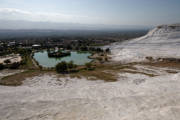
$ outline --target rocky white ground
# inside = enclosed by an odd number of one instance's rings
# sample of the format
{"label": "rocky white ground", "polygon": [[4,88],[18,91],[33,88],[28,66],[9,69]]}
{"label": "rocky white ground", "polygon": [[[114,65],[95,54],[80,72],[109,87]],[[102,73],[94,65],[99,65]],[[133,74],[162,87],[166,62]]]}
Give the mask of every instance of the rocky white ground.
{"label": "rocky white ground", "polygon": [[97,81],[89,81],[85,79],[69,78],[57,78],[56,75],[42,75],[27,79],[22,86],[14,87],[0,86],[0,120],[120,120],[161,120],[159,119],[168,120],[180,120],[180,78],[180,71],[172,69],[175,73],[171,74],[166,71],[170,69],[165,69],[157,68],[153,67],[135,66],[138,70],[158,75],[157,77],[151,77],[144,75],[140,74],[124,73],[119,73],[119,81],[110,83],[109,82]]}
{"label": "rocky white ground", "polygon": [[[118,82],[105,82],[101,80],[93,81],[89,81],[84,78],[59,78],[55,75],[46,75],[46,74],[26,79],[22,86],[14,87],[0,86],[0,120],[180,120],[180,69],[164,68],[139,65],[134,65],[134,71],[138,71],[139,73],[128,72],[124,72],[118,73]],[[116,49],[112,50],[118,52],[117,57],[114,53],[114,60],[118,61],[131,60],[144,60],[138,58],[143,58],[147,55],[150,56],[157,55],[153,57],[158,57],[158,54],[151,54],[152,48],[156,46],[145,43],[146,47],[140,51],[134,51],[133,46],[138,46],[134,42],[144,42],[142,38],[139,39],[133,40],[133,45],[126,48],[123,46],[116,46],[119,50]],[[178,58],[178,48],[172,47],[169,46],[169,53],[159,54],[164,56],[176,54]],[[167,45],[162,45],[162,47],[155,47],[161,50],[165,49]],[[130,52],[128,55],[120,52],[121,50]],[[153,77],[139,72],[156,75]],[[146,39],[147,35],[143,39],[149,41],[153,38]],[[143,50],[148,50],[147,54],[144,54]],[[179,40],[176,35],[175,41]],[[173,45],[173,42],[168,44]]]}
{"label": "rocky white ground", "polygon": [[114,61],[129,62],[137,62],[146,60],[145,58],[148,56],[155,58],[160,58],[158,57],[167,58],[180,58],[180,34],[180,24],[176,24],[178,25],[166,25],[158,27],[152,30],[146,35],[140,38],[135,39],[130,41],[126,41],[126,42],[114,45],[111,46],[112,54],[112,56],[111,56]]}

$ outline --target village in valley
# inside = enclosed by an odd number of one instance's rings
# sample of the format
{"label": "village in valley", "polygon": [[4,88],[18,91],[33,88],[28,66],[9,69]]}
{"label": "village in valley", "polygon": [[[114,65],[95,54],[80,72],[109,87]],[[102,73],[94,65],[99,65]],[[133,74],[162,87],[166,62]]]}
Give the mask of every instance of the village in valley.
{"label": "village in valley", "polygon": [[[99,78],[110,81],[115,81],[114,77],[105,73],[102,74],[97,72],[99,69],[103,69],[107,67],[111,60],[110,53],[111,55],[111,50],[108,46],[113,43],[120,42],[141,36],[146,34],[147,30],[134,30],[126,32],[121,31],[107,32],[97,33],[93,35],[87,31],[85,31],[87,35],[73,35],[63,36],[51,35],[45,36],[46,30],[42,36],[35,36],[33,32],[31,36],[25,37],[21,37],[26,33],[20,33],[23,31],[17,31],[21,36],[13,35],[11,37],[7,36],[4,38],[0,38],[0,70],[8,72],[12,70],[17,71],[21,70],[20,74],[11,75],[7,75],[0,80],[0,85],[10,85],[14,86],[22,84],[22,81],[29,77],[38,75],[42,73],[50,73],[62,75],[69,75],[74,77],[81,76],[87,76],[85,77],[93,76],[98,79]],[[18,79],[18,76],[22,76],[21,79]],[[14,78],[17,79],[14,82]],[[39,31],[35,32],[38,33]]]}
{"label": "village in valley", "polygon": [[47,50],[48,56],[49,57],[59,57],[61,58],[66,56],[70,56],[72,51],[78,52],[78,53],[82,52],[86,52],[90,54],[92,54],[87,56],[88,58],[93,59],[95,58],[97,60],[91,60],[91,62],[94,61],[104,63],[102,62],[107,62],[108,60],[107,54],[110,54],[110,49],[106,47],[106,48],[103,47],[113,43],[122,41],[130,39],[143,35],[147,32],[145,31],[141,30],[137,31],[121,32],[116,31],[113,33],[108,33],[105,35],[106,32],[99,35],[99,34],[91,36],[92,35],[85,35],[63,36],[41,36],[37,37],[35,36],[25,37],[15,36],[11,38],[5,37],[7,38],[1,38],[0,41],[0,63],[1,69],[6,68],[19,68],[17,67],[24,65],[22,64],[27,64],[27,61],[36,61],[32,63],[37,63],[40,67],[44,66],[40,66],[36,60],[26,60],[29,59],[34,59],[33,56],[35,52]]}
{"label": "village in valley", "polygon": [[[113,41],[110,40],[106,42],[105,42],[94,40],[60,40],[55,40],[41,41],[37,40],[36,42],[33,42],[29,40],[19,41],[15,41],[9,40],[11,41],[0,41],[0,70],[6,69],[13,70],[34,71],[32,72],[37,71],[35,72],[42,71],[48,71],[52,72],[55,71],[61,74],[65,74],[74,73],[78,72],[82,70],[91,70],[95,69],[95,66],[108,62],[109,59],[108,54],[110,54],[110,49],[108,48],[104,49],[102,45],[107,45]],[[4,83],[2,79],[0,83],[6,85],[5,81]],[[40,54],[47,57],[42,59],[40,58],[42,58]],[[41,61],[45,61],[43,60],[46,59],[46,62],[41,64]],[[7,85],[11,85],[11,83],[8,83]],[[45,66],[49,64],[51,66]],[[12,81],[12,85],[14,84]]]}

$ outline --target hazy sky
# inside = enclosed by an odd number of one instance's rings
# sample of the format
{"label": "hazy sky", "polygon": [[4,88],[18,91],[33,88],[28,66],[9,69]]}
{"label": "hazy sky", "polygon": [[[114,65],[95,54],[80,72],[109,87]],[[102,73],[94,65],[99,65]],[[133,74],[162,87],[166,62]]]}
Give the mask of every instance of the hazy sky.
{"label": "hazy sky", "polygon": [[72,23],[95,24],[103,24],[126,25],[154,25],[174,23],[180,23],[180,0],[0,0],[0,20],[20,20],[37,21],[60,22]]}

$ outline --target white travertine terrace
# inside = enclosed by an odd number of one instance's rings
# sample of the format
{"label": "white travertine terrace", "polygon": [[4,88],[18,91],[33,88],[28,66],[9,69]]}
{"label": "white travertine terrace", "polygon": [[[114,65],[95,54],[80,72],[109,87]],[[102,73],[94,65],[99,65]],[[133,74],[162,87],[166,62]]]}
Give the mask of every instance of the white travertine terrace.
{"label": "white travertine terrace", "polygon": [[[85,78],[69,78],[71,77],[58,78],[55,74],[50,75],[46,74],[26,79],[21,86],[14,87],[0,86],[0,120],[180,120],[180,70],[173,68],[165,68],[148,66],[138,65],[134,65],[134,71],[139,71],[139,73],[127,72],[122,72],[116,73],[118,77],[118,81],[114,82],[105,82],[101,80],[94,81],[90,81]],[[157,57],[161,56],[166,57],[178,57],[180,56],[178,44],[180,37],[178,29],[174,30],[170,30],[168,26],[163,26],[163,28],[156,28],[144,37],[127,42],[122,45],[113,46],[113,59],[117,61],[129,61],[127,62],[142,60],[146,56],[150,56]],[[155,75],[154,77],[143,74],[141,72]]]}
{"label": "white travertine terrace", "polygon": [[111,56],[114,61],[129,62],[135,62],[144,61],[147,56],[150,56],[154,58],[180,58],[180,34],[180,24],[175,24],[177,25],[165,25],[157,27],[152,30],[146,35],[145,36],[118,44],[114,45],[111,46],[112,52],[112,56]]}

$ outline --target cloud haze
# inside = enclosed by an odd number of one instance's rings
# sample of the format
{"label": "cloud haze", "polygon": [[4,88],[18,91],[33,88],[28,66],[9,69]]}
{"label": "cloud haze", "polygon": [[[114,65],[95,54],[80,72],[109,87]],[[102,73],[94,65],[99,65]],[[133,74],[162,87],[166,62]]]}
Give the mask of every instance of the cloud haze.
{"label": "cloud haze", "polygon": [[[18,9],[10,8],[0,8],[0,19],[3,20],[22,20],[26,21],[43,22],[54,22],[58,23],[58,22],[75,23],[81,23],[83,24],[90,23],[88,22],[93,20],[86,16],[71,15],[58,13],[54,13],[38,12],[34,12],[26,11]],[[94,18],[93,21],[99,20],[95,18]]]}
{"label": "cloud haze", "polygon": [[176,23],[180,22],[180,13],[179,15],[180,7],[180,0],[0,0],[0,20],[17,20],[35,22],[41,22],[64,23],[68,23],[89,24],[118,25],[131,25],[154,26],[162,24],[169,24]]}

